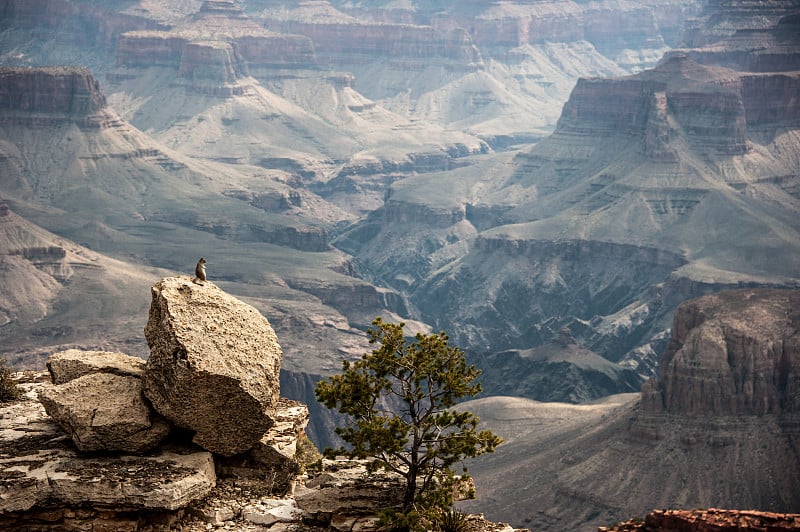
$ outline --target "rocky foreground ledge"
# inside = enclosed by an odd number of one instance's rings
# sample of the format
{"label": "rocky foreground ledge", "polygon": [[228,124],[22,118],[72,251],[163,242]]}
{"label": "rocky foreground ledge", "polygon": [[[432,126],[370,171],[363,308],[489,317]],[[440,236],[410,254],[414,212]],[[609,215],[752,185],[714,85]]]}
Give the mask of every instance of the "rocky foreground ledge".
{"label": "rocky foreground ledge", "polygon": [[[362,462],[324,460],[314,467],[306,468],[307,462],[319,456],[302,437],[302,427],[309,417],[304,405],[289,402],[275,411],[275,423],[255,450],[232,457],[220,456],[200,448],[180,433],[172,434],[155,449],[143,454],[79,451],[69,433],[47,412],[38,397],[53,386],[49,372],[20,372],[13,375],[24,395],[21,400],[0,406],[0,530],[49,531],[171,531],[195,532],[217,529],[236,532],[273,532],[331,530],[343,532],[376,530],[377,511],[400,504],[403,491],[400,478],[387,475],[368,475]],[[110,367],[97,367],[92,358],[112,359],[115,372],[119,365],[119,354],[71,351],[69,366],[85,366],[101,372]],[[488,522],[479,515],[468,516],[468,527],[473,531],[514,532],[509,525]],[[77,360],[82,352],[85,360]]]}
{"label": "rocky foreground ledge", "polygon": [[[235,531],[341,530],[375,530],[379,510],[400,506],[404,489],[400,476],[367,475],[363,462],[323,460],[304,433],[309,417],[308,406],[279,396],[279,376],[282,351],[269,321],[252,307],[223,292],[216,285],[183,276],[163,279],[152,286],[152,302],[145,332],[151,352],[148,362],[122,353],[70,350],[51,355],[46,371],[14,373],[23,399],[0,405],[0,530],[31,531],[198,531],[219,528]],[[470,530],[514,531],[509,525],[489,523],[480,516],[468,517]]]}

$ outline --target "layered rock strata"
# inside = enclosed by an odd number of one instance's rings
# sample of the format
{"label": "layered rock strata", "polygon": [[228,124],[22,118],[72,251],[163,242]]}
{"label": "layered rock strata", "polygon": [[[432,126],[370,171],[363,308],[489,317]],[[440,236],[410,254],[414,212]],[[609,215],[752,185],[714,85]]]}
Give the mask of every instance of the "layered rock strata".
{"label": "layered rock strata", "polygon": [[100,89],[99,83],[86,67],[0,67],[0,111],[2,115],[1,122],[33,126],[48,126],[65,121],[74,122],[85,128],[103,127],[115,119],[107,113],[105,97]]}
{"label": "layered rock strata", "polygon": [[[95,508],[85,513],[98,516],[96,511],[105,509],[108,517],[111,509],[123,513],[171,512],[209,494],[217,481],[211,453],[195,449],[180,451],[162,449],[145,456],[117,455],[85,455],[76,451],[60,427],[47,415],[43,406],[36,398],[47,374],[21,376],[20,386],[25,394],[23,400],[2,407],[0,418],[0,471],[3,481],[0,485],[0,528],[25,526],[31,523],[48,523],[47,513],[52,520],[59,508]],[[96,374],[119,378],[110,374]]]}
{"label": "layered rock strata", "polygon": [[682,304],[675,313],[672,338],[662,357],[659,378],[650,380],[642,389],[642,411],[647,414],[669,414],[689,416],[774,415],[800,415],[800,291],[776,291],[738,290],[709,295]]}
{"label": "layered rock strata", "polygon": [[[747,152],[747,104],[754,105],[754,99],[744,97],[752,94],[750,90],[743,91],[739,73],[723,68],[700,65],[685,55],[674,54],[652,71],[630,77],[615,79],[580,79],[565,106],[557,126],[559,134],[581,136],[603,134],[617,134],[655,138],[661,135],[653,129],[663,129],[660,125],[666,120],[673,120],[695,149],[701,152],[725,154],[741,154]],[[792,106],[791,100],[769,99],[777,105]],[[764,85],[782,91],[779,85],[767,80]],[[750,74],[748,84],[755,82]]]}
{"label": "layered rock strata", "polygon": [[195,432],[194,441],[206,449],[222,455],[233,455],[250,449],[274,423],[273,417],[279,395],[279,376],[282,352],[270,323],[256,309],[225,293],[209,281],[194,281],[188,277],[164,278],[152,287],[153,298],[145,334],[151,351],[143,380],[144,395],[151,401],[154,409],[178,426]]}

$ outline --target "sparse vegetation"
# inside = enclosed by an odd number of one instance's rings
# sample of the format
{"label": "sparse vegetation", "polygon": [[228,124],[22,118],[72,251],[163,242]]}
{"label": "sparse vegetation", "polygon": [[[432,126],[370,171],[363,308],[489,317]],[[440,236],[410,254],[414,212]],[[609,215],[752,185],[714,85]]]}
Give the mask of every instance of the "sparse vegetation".
{"label": "sparse vegetation", "polygon": [[467,477],[455,475],[452,466],[465,458],[493,451],[503,441],[489,430],[478,431],[479,419],[473,413],[452,408],[460,398],[475,396],[482,389],[476,380],[481,371],[466,363],[464,352],[457,347],[448,345],[448,336],[444,333],[426,335],[417,334],[413,342],[408,343],[403,331],[404,324],[390,324],[377,317],[368,331],[370,343],[380,345],[353,363],[345,360],[342,373],[321,381],[316,388],[317,398],[326,406],[350,416],[350,424],[334,429],[350,447],[326,450],[328,455],[340,454],[359,459],[372,458],[367,467],[371,471],[383,469],[397,473],[405,479],[405,491],[401,510],[384,512],[383,523],[394,529],[429,528],[439,520],[441,512],[452,509],[455,493]]}
{"label": "sparse vegetation", "polygon": [[467,518],[467,514],[456,509],[449,509],[441,512],[436,522],[436,529],[440,532],[466,532],[469,528],[469,524]]}
{"label": "sparse vegetation", "polygon": [[8,402],[19,399],[21,395],[21,393],[16,383],[12,378],[11,373],[11,369],[9,368],[5,359],[0,359],[0,402]]}

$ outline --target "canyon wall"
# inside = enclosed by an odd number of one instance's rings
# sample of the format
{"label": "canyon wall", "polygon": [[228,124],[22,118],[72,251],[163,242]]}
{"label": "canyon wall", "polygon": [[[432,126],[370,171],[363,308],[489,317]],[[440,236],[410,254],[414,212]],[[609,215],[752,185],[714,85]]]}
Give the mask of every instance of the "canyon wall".
{"label": "canyon wall", "polygon": [[792,415],[800,413],[800,291],[765,291],[741,290],[709,295],[681,304],[675,314],[672,337],[662,357],[659,377],[647,383],[642,392],[642,410],[644,414],[707,415],[719,416],[742,415]]}
{"label": "canyon wall", "polygon": [[6,117],[23,113],[33,116],[48,116],[55,120],[59,117],[82,120],[101,111],[106,105],[106,99],[100,89],[99,83],[86,67],[52,67],[39,69],[21,68],[0,68],[0,112]]}
{"label": "canyon wall", "polygon": [[[688,301],[677,310],[672,338],[663,355],[661,376],[643,387],[641,394],[628,394],[573,407],[498,397],[474,401],[467,406],[507,442],[494,454],[470,463],[470,471],[483,496],[493,502],[486,515],[524,525],[533,530],[570,530],[588,532],[632,516],[643,516],[657,508],[722,508],[797,513],[800,509],[799,447],[800,437],[800,290],[741,289],[727,290]],[[708,510],[701,512],[665,512],[647,519],[644,529],[632,523],[600,530],[704,530],[702,522],[713,521],[712,530],[747,529],[747,523],[758,523],[754,530],[795,524],[796,516],[742,515],[732,512]],[[481,503],[469,502],[465,507],[473,511]]]}

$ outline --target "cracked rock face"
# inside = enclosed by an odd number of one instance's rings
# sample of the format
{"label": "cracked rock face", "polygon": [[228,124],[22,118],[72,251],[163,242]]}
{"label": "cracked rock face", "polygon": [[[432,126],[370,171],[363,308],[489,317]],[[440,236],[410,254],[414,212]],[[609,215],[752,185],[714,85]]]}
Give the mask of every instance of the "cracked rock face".
{"label": "cracked rock face", "polygon": [[741,289],[713,294],[685,302],[676,311],[671,342],[663,356],[660,377],[647,383],[643,390],[643,405],[646,412],[704,416],[794,414],[800,411],[800,290]]}
{"label": "cracked rock face", "polygon": [[148,407],[141,391],[141,381],[138,377],[117,375],[105,373],[91,373],[62,384],[43,388],[38,395],[48,414],[70,435],[77,448],[81,451],[118,451],[140,454],[153,449],[170,433],[171,425]]}
{"label": "cracked rock face", "polygon": [[108,373],[123,376],[142,377],[145,365],[145,361],[140,358],[117,352],[95,351],[89,351],[74,349],[69,349],[51,355],[46,362],[53,384],[62,384],[87,374],[94,373]]}
{"label": "cracked rock face", "polygon": [[194,442],[208,450],[226,457],[240,453],[253,447],[274,423],[273,415],[279,396],[279,376],[282,351],[270,323],[255,308],[225,293],[209,281],[194,283],[191,278],[183,276],[162,279],[152,287],[152,301],[145,333],[151,351],[143,379],[144,394],[152,403],[154,409],[178,426],[195,432]]}
{"label": "cracked rock face", "polygon": [[147,456],[92,456],[79,454],[56,423],[48,417],[43,406],[36,399],[39,392],[46,385],[39,381],[22,384],[23,400],[0,406],[0,529],[14,529],[18,513],[45,506],[51,508],[75,506],[137,510],[169,511],[184,507],[192,501],[206,496],[216,484],[212,455],[207,452],[187,449],[179,450],[162,450]]}

